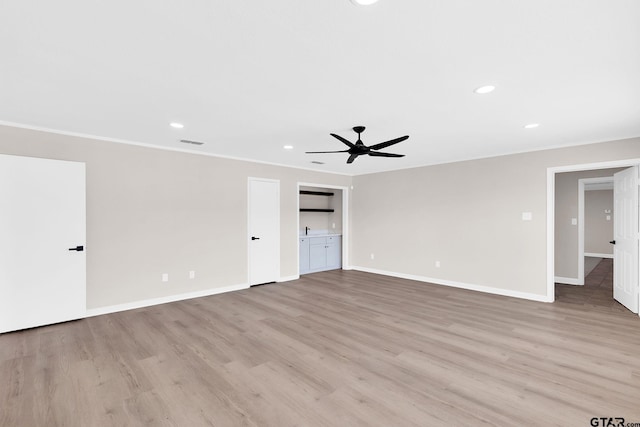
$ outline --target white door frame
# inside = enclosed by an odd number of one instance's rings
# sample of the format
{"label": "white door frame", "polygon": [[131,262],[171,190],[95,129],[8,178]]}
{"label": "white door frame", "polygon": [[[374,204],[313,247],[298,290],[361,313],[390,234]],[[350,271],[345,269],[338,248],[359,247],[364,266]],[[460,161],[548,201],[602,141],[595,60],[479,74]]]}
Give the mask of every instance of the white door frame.
{"label": "white door frame", "polygon": [[[629,159],[595,163],[580,164],[552,167],[547,168],[547,239],[547,289],[545,301],[552,302],[555,300],[555,201],[555,179],[557,173],[572,172],[588,170],[604,169],[626,167],[640,165],[640,158]],[[640,260],[637,261],[640,265]]]}
{"label": "white door frame", "polygon": [[278,269],[278,276],[275,280],[279,280],[281,272],[281,235],[280,230],[281,226],[280,191],[280,180],[254,177],[248,177],[247,182],[247,228],[246,232],[247,244],[247,285],[251,286],[252,281],[251,278],[251,230],[251,181],[258,181],[274,183],[278,183],[278,219],[276,237],[276,241],[279,262]]}
{"label": "white door frame", "polygon": [[[605,177],[583,178],[578,180],[578,285],[584,285],[585,275],[584,269],[585,245],[585,191],[588,191],[586,187],[595,184],[609,184],[613,185],[613,176]],[[603,254],[596,254],[603,258],[608,256],[601,256]]]}
{"label": "white door frame", "polygon": [[[341,186],[318,183],[298,182],[297,184],[296,205],[297,229],[299,234],[300,226],[300,196],[300,187],[317,187],[331,189],[342,190],[342,262],[342,269],[347,270],[351,269],[349,262],[350,233],[349,232],[349,186]],[[299,250],[300,241],[299,236],[296,236],[298,279],[300,275],[299,271],[300,265],[299,255],[300,249]]]}

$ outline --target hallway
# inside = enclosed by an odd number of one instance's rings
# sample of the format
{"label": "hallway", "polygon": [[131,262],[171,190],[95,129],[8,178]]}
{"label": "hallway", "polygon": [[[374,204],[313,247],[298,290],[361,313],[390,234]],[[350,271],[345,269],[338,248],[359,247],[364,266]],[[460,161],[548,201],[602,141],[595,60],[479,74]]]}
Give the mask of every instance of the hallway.
{"label": "hallway", "polygon": [[585,278],[585,285],[581,286],[556,284],[555,289],[556,303],[575,305],[582,305],[594,310],[603,311],[611,311],[630,312],[623,306],[613,299],[613,259],[603,259]]}

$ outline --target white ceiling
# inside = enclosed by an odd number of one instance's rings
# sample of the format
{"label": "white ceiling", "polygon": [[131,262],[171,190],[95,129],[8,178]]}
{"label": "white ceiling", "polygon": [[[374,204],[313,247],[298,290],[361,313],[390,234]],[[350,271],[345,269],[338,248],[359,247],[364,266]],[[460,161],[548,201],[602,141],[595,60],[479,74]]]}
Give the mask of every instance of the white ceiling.
{"label": "white ceiling", "polygon": [[[0,3],[0,121],[29,126],[347,174],[360,174],[547,148],[640,136],[640,0],[382,0],[370,7],[355,6],[348,0],[127,0],[59,0],[55,1],[7,0]],[[369,145],[407,134],[411,139],[382,151],[406,154],[404,159],[361,157],[348,166],[346,154],[303,154],[307,151],[347,149],[328,133],[336,133],[355,141],[354,125],[368,126],[362,140]],[[487,83],[498,87],[492,94],[477,95],[472,90]],[[201,147],[183,145],[180,138],[207,142]],[[174,120],[186,126],[179,131],[168,126]],[[541,123],[538,129],[524,130],[524,124]],[[290,152],[282,148],[286,143],[295,146]],[[310,164],[312,160],[325,161],[324,165]]]}

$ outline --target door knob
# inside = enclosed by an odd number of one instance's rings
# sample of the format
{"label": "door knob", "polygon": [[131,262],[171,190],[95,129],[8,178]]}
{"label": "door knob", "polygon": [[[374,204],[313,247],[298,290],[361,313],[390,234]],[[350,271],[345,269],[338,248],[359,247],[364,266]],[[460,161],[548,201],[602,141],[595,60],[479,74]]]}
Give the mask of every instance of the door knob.
{"label": "door knob", "polygon": [[77,246],[74,248],[69,248],[69,251],[76,251],[80,252],[84,250],[84,247],[82,246]]}
{"label": "door knob", "polygon": [[258,237],[252,236],[251,238],[252,242],[254,240],[260,240],[260,238]]}
{"label": "door knob", "polygon": [[614,244],[615,246],[616,242],[617,241],[613,240],[608,243],[613,244]]}

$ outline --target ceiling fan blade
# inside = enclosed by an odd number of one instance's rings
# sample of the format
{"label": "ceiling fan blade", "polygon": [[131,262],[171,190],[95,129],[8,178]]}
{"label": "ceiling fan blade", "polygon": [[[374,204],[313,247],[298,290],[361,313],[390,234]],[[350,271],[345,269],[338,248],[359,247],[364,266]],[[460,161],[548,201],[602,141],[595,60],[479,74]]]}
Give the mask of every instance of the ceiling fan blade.
{"label": "ceiling fan blade", "polygon": [[348,164],[353,163],[353,161],[361,154],[351,154],[346,163]]}
{"label": "ceiling fan blade", "polygon": [[339,151],[322,151],[304,152],[307,154],[324,153],[340,153],[347,152],[350,150],[343,150]]}
{"label": "ceiling fan blade", "polygon": [[407,135],[402,137],[401,137],[384,142],[370,146],[369,148],[373,150],[378,150],[398,143],[404,141],[410,137]]}
{"label": "ceiling fan blade", "polygon": [[330,135],[339,140],[351,148],[355,148],[355,144],[336,134],[331,133]]}
{"label": "ceiling fan blade", "polygon": [[371,156],[386,157],[403,157],[406,155],[400,154],[389,153],[379,152],[371,152],[367,153]]}

